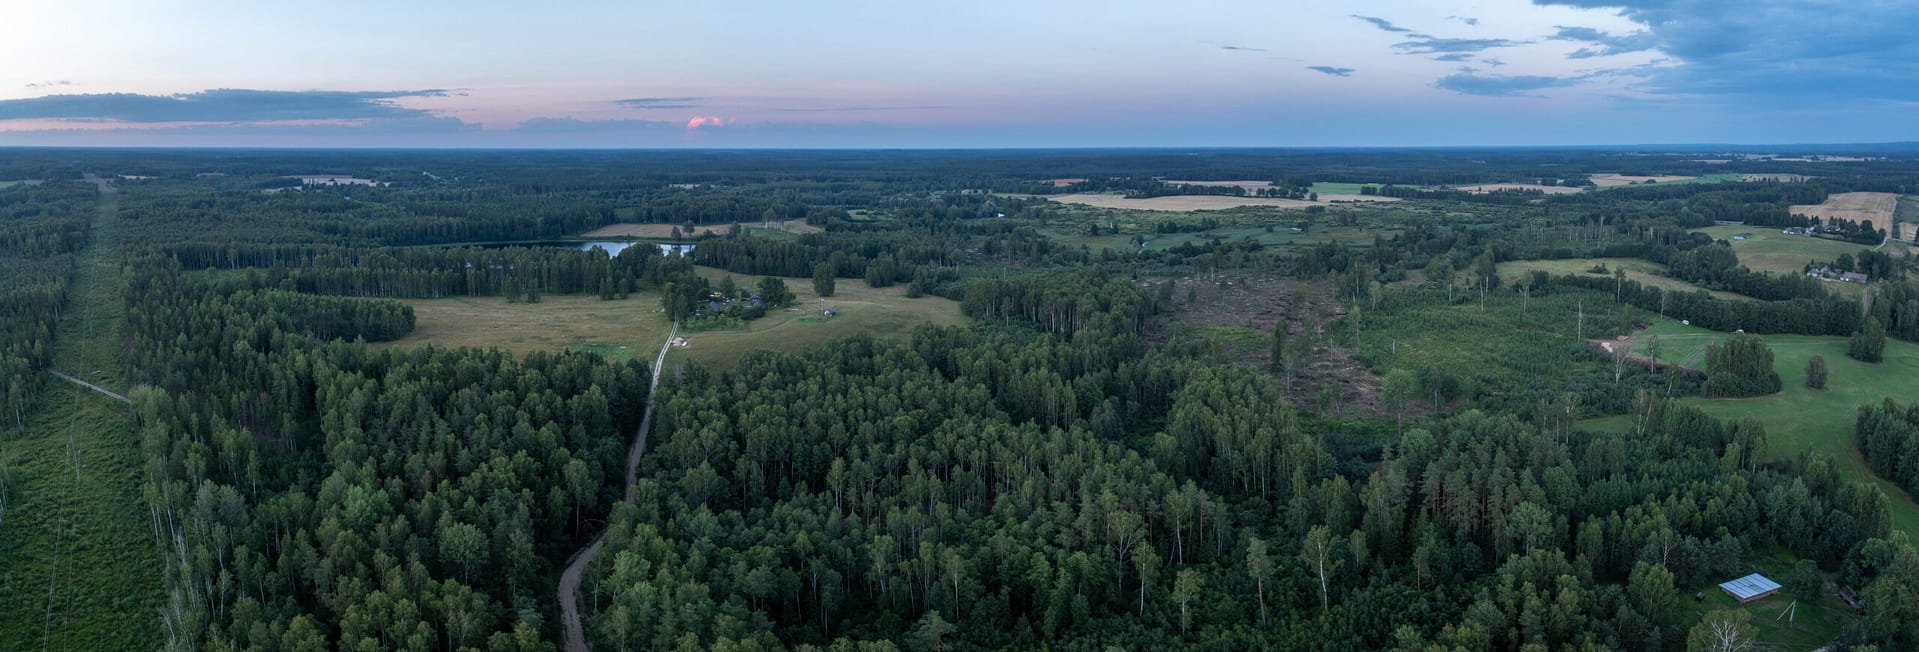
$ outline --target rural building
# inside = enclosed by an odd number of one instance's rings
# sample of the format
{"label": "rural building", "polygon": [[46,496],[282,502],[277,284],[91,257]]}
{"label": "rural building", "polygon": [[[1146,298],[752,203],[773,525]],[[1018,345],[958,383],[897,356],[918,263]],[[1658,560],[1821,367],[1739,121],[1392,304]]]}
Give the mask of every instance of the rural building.
{"label": "rural building", "polygon": [[1847,272],[1840,275],[1841,281],[1860,283],[1868,283],[1869,277],[1863,273],[1851,272]]}
{"label": "rural building", "polygon": [[1759,574],[1756,573],[1720,584],[1720,588],[1740,602],[1745,603],[1760,599],[1775,594],[1781,589],[1781,585]]}

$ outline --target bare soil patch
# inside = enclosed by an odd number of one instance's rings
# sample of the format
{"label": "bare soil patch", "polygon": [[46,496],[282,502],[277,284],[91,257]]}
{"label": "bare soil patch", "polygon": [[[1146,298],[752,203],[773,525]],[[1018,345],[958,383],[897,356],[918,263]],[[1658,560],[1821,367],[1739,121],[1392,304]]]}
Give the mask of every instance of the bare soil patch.
{"label": "bare soil patch", "polygon": [[1645,182],[1664,183],[1693,180],[1699,178],[1692,176],[1631,176],[1615,174],[1593,174],[1589,176],[1595,185],[1601,187],[1611,187],[1647,183]]}
{"label": "bare soil patch", "polygon": [[1082,183],[1089,180],[1085,178],[1057,178],[1040,181],[1043,183],[1048,183],[1055,187],[1066,187],[1078,183]]}
{"label": "bare soil patch", "polygon": [[[1287,323],[1287,346],[1311,347],[1289,384],[1282,378],[1289,400],[1301,409],[1319,405],[1321,393],[1331,386],[1339,397],[1330,408],[1333,413],[1387,416],[1381,394],[1382,380],[1345,349],[1332,343],[1329,323],[1345,313],[1327,286],[1277,277],[1206,274],[1149,284],[1148,292],[1156,292],[1159,283],[1174,282],[1174,307],[1156,317],[1147,326],[1147,340],[1155,347],[1192,345],[1198,340],[1215,341],[1227,363],[1271,370],[1270,334],[1277,323]],[[1423,414],[1415,400],[1407,406],[1408,415]]]}
{"label": "bare soil patch", "polygon": [[1266,206],[1282,208],[1301,208],[1326,205],[1335,202],[1381,201],[1398,201],[1391,197],[1352,195],[1320,195],[1320,201],[1268,198],[1201,195],[1180,195],[1143,198],[1129,198],[1114,194],[1078,193],[1051,197],[1051,201],[1088,205],[1096,207],[1175,212],[1228,209],[1249,206]]}
{"label": "bare soil patch", "polygon": [[[620,223],[606,226],[583,234],[583,237],[594,238],[615,237],[656,238],[672,238],[676,228],[682,230],[682,237],[699,237],[705,235],[725,235],[734,225],[727,224],[717,225],[701,225],[696,227],[693,233],[685,233],[683,225],[663,224]],[[765,227],[760,223],[741,223],[742,228],[763,229],[792,233],[816,233],[823,230],[819,227],[808,224],[803,220],[787,220],[780,222],[774,222],[771,227]]]}
{"label": "bare soil patch", "polygon": [[1842,219],[1858,222],[1871,222],[1876,229],[1889,230],[1897,207],[1899,195],[1892,193],[1868,192],[1830,194],[1825,201],[1816,205],[1796,205],[1789,207],[1792,214],[1825,219]]}
{"label": "bare soil patch", "polygon": [[1457,187],[1456,189],[1476,194],[1485,194],[1502,191],[1537,191],[1547,194],[1567,194],[1580,192],[1581,188],[1577,187],[1557,186],[1546,186],[1534,184],[1503,183],[1499,184],[1483,184]]}

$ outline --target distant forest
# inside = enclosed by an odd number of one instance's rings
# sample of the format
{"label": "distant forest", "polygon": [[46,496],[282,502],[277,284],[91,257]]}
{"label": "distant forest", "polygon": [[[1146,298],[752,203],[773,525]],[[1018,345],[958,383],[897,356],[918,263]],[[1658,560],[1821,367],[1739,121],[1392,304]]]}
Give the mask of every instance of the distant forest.
{"label": "distant forest", "polygon": [[[1919,476],[1919,385],[1887,386],[1846,425],[1859,456],[1835,457],[1779,422],[1726,417],[1708,399],[1804,391],[1800,367],[1778,374],[1777,337],[1858,345],[1851,363],[1903,370],[1919,337],[1919,266],[1889,222],[1919,220],[1906,203],[1886,223],[1826,221],[1799,258],[1755,248],[1742,234],[1816,225],[1790,209],[1846,192],[1919,193],[1919,147],[1297,150],[655,151],[0,150],[0,185],[0,543],[36,515],[5,511],[8,496],[34,492],[28,460],[5,449],[57,418],[58,361],[86,295],[70,291],[81,254],[112,256],[113,346],[152,539],[99,544],[136,547],[162,567],[152,648],[180,650],[556,650],[566,637],[556,591],[570,558],[599,540],[579,589],[585,640],[598,650],[1284,649],[1289,650],[1718,650],[1725,642],[1810,641],[1842,650],[1919,650],[1919,554],[1908,539]],[[785,287],[892,287],[957,301],[969,324],[839,339],[805,352],[752,351],[728,368],[668,364],[654,379],[651,355],[615,362],[589,352],[391,346],[420,327],[414,301],[440,299],[645,301],[677,323],[715,296],[714,272],[780,278],[743,288],[781,306]],[[1166,213],[1052,202],[1067,193],[1234,194],[1165,180],[1270,182],[1274,195],[1312,201],[1313,184],[1357,184],[1396,201]],[[1756,619],[1712,586],[1762,570],[1819,619],[1798,625]],[[612,256],[579,247],[591,230],[622,223],[682,225],[686,257],[639,245]],[[1552,195],[1529,186],[1589,186],[1592,173],[1689,178]],[[652,404],[650,431],[633,486],[625,484],[628,448]],[[1864,156],[1862,161],[1710,161],[1793,152]],[[305,185],[293,175],[351,175],[380,185]],[[1819,267],[1865,275],[1866,284],[1807,276]],[[801,219],[805,233],[754,227]],[[1473,193],[1479,183],[1529,187]]]}

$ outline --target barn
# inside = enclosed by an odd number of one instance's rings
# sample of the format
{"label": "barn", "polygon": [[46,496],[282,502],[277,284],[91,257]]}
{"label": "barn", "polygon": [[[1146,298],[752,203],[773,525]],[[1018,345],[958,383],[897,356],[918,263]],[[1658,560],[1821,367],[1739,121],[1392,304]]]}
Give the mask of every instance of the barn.
{"label": "barn", "polygon": [[1760,574],[1756,573],[1720,584],[1720,588],[1740,602],[1745,603],[1760,599],[1775,594],[1781,589],[1781,585]]}

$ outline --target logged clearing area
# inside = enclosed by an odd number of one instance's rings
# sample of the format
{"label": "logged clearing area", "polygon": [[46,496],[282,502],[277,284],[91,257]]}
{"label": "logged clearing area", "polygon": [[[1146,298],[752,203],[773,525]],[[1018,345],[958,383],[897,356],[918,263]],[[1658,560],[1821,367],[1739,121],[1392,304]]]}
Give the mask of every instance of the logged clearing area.
{"label": "logged clearing area", "polygon": [[[1281,321],[1287,324],[1289,346],[1304,354],[1293,373],[1281,376],[1282,387],[1295,405],[1314,406],[1328,415],[1381,417],[1387,414],[1382,398],[1380,377],[1354,358],[1349,348],[1338,345],[1328,333],[1329,323],[1346,312],[1328,286],[1275,277],[1205,274],[1147,284],[1143,289],[1152,294],[1164,283],[1173,283],[1174,307],[1154,318],[1147,326],[1147,339],[1157,347],[1202,347],[1214,351],[1224,362],[1271,370],[1271,331]],[[1426,412],[1416,400],[1409,407],[1409,415]]]}
{"label": "logged clearing area", "polygon": [[686,233],[681,225],[626,223],[608,225],[583,234],[587,238],[627,237],[642,238],[672,238],[676,229],[681,230],[682,237],[693,238],[709,235],[721,236],[727,234],[734,225],[749,229],[762,229],[794,233],[815,233],[823,230],[819,227],[808,224],[803,220],[785,220],[768,225],[758,222],[750,223],[695,226],[695,232]]}
{"label": "logged clearing area", "polygon": [[1558,186],[1547,186],[1534,184],[1503,183],[1499,184],[1482,184],[1456,187],[1456,189],[1475,194],[1486,194],[1503,191],[1537,191],[1547,194],[1567,194],[1580,192],[1582,189],[1578,187]]}
{"label": "logged clearing area", "polygon": [[1639,184],[1650,182],[1655,183],[1668,183],[1695,180],[1699,177],[1687,176],[1633,176],[1614,174],[1591,174],[1590,178],[1596,187],[1609,187]]}
{"label": "logged clearing area", "polygon": [[[601,300],[595,295],[544,296],[539,303],[510,303],[499,297],[408,300],[416,315],[416,329],[407,336],[384,346],[439,345],[453,347],[497,348],[518,354],[569,349],[591,351],[617,361],[636,357],[649,362],[670,329],[656,293],[636,293],[624,300]],[[790,309],[775,309],[739,330],[691,332],[682,327],[680,335],[688,345],[670,350],[667,367],[688,360],[727,369],[747,352],[762,348],[803,354],[833,339],[864,333],[901,341],[919,324],[958,325],[966,323],[957,302],[938,297],[905,298],[903,286],[875,289],[856,279],[839,279],[836,294],[825,303],[839,310],[832,318],[821,316],[820,303],[808,279],[784,279],[798,299]],[[758,283],[760,276],[732,275],[743,288]],[[701,267],[700,273],[716,280],[729,274]]]}
{"label": "logged clearing area", "polygon": [[1171,212],[1187,212],[1207,210],[1218,210],[1251,206],[1265,206],[1281,208],[1301,208],[1326,205],[1333,202],[1368,202],[1399,201],[1395,198],[1379,196],[1320,194],[1320,201],[1268,198],[1197,195],[1178,195],[1147,198],[1129,198],[1116,194],[1077,193],[1048,198],[1055,202],[1086,205],[1104,208],[1126,209]]}
{"label": "logged clearing area", "polygon": [[1871,222],[1876,229],[1889,230],[1899,203],[1899,195],[1894,193],[1872,192],[1852,192],[1829,195],[1823,203],[1814,205],[1792,205],[1789,210],[1794,215],[1819,218],[1823,220],[1842,219],[1855,222]]}
{"label": "logged clearing area", "polygon": [[[1617,270],[1625,270],[1627,280],[1672,291],[1688,292],[1704,289],[1694,284],[1669,276],[1666,265],[1633,258],[1588,258],[1590,259],[1524,260],[1499,263],[1496,270],[1503,281],[1509,283],[1522,275],[1535,271],[1544,271],[1554,276],[1571,274],[1610,277]],[[1748,299],[1744,296],[1728,292],[1708,290],[1714,296],[1727,299]],[[1603,266],[1606,272],[1593,271]]]}
{"label": "logged clearing area", "polygon": [[[1869,364],[1847,357],[1848,338],[1835,336],[1761,335],[1775,355],[1774,368],[1783,382],[1781,393],[1744,399],[1687,398],[1682,401],[1721,419],[1735,420],[1750,415],[1766,426],[1770,451],[1775,457],[1788,458],[1809,450],[1830,457],[1842,474],[1852,479],[1877,484],[1891,500],[1894,527],[1912,536],[1919,536],[1919,508],[1905,491],[1873,474],[1855,448],[1854,427],[1858,406],[1890,397],[1903,401],[1919,394],[1919,345],[1890,339],[1886,341],[1883,363]],[[1659,337],[1659,361],[1703,369],[1706,346],[1732,336],[1661,319],[1650,329],[1636,334],[1631,341],[1638,355],[1649,355],[1653,335]],[[1805,388],[1805,370],[1812,355],[1824,357],[1830,371],[1826,390]],[[1599,430],[1623,431],[1630,427],[1630,417],[1620,416],[1587,422]]]}

